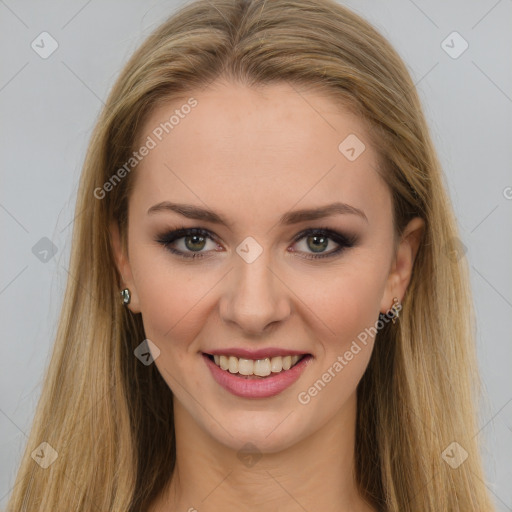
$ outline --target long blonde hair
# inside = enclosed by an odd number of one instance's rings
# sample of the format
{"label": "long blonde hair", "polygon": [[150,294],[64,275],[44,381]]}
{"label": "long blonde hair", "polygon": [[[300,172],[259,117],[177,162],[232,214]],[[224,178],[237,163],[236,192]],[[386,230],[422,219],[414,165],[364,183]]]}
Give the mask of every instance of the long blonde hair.
{"label": "long blonde hair", "polygon": [[[252,85],[282,82],[320,89],[354,109],[368,125],[372,142],[380,153],[380,169],[392,193],[396,234],[400,234],[412,216],[423,217],[426,227],[398,322],[380,329],[369,365],[359,385],[356,448],[356,477],[362,495],[386,512],[494,511],[487,493],[477,438],[477,408],[481,389],[475,351],[475,322],[466,259],[457,256],[458,230],[442,173],[414,84],[397,52],[368,22],[331,0],[199,0],[183,7],[152,33],[126,64],[112,90],[92,136],[79,184],[68,281],[55,342],[34,421],[8,506],[9,512],[143,511],[171,478],[175,463],[175,447],[172,393],[154,365],[143,366],[132,352],[145,338],[141,316],[130,313],[120,302],[121,281],[114,261],[109,231],[110,221],[118,222],[126,248],[127,208],[134,172],[128,174],[99,200],[96,193],[130,157],[142,123],[157,105],[222,77]],[[44,441],[57,452],[57,459],[45,470],[30,455]],[[445,460],[459,458],[463,448],[469,457],[456,468]]]}

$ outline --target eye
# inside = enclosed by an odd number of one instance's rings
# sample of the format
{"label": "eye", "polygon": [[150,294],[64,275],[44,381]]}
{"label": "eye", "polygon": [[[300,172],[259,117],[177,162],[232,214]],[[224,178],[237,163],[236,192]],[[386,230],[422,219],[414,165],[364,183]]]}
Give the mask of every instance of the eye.
{"label": "eye", "polygon": [[[177,230],[169,232],[156,239],[157,242],[161,244],[172,253],[185,258],[201,258],[205,256],[205,254],[200,252],[205,247],[207,238],[215,243],[215,241],[209,231],[201,228],[181,228]],[[183,240],[182,246],[185,249],[177,249],[171,246],[181,240]],[[186,253],[191,250],[190,254]]]}
{"label": "eye", "polygon": [[[346,235],[332,230],[328,228],[311,228],[299,233],[294,240],[296,243],[304,239],[305,248],[313,251],[313,254],[307,253],[303,257],[307,259],[315,259],[332,257],[339,254],[346,249],[352,247],[357,244],[357,239],[356,235],[350,234]],[[338,247],[328,252],[323,252],[329,245],[329,241],[333,241]],[[294,249],[292,252],[296,252]]]}
{"label": "eye", "polygon": [[[302,257],[309,259],[317,259],[321,258],[332,257],[353,246],[357,243],[357,237],[352,234],[344,234],[325,228],[313,228],[301,232],[294,239],[295,244],[304,239],[305,251],[292,249],[291,252],[306,253]],[[218,246],[215,236],[205,229],[201,228],[183,228],[177,230],[171,231],[156,238],[156,241],[161,244],[172,253],[177,255],[185,259],[190,259],[207,257],[209,251],[204,251],[208,240],[212,241],[214,246],[211,250],[215,251]],[[328,252],[324,252],[331,242],[339,246]],[[181,242],[181,248],[175,248]],[[313,253],[308,253],[309,249]]]}

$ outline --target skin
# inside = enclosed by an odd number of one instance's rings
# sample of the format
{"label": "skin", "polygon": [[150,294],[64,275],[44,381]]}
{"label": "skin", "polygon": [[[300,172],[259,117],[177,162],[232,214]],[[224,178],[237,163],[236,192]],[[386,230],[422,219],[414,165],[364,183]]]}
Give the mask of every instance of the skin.
{"label": "skin", "polygon": [[[353,476],[357,386],[367,367],[375,339],[371,337],[352,360],[306,406],[297,400],[298,393],[308,390],[366,328],[375,325],[379,314],[388,312],[395,296],[402,300],[408,286],[424,223],[418,217],[410,222],[395,252],[390,191],[376,171],[378,156],[371,146],[361,120],[336,106],[329,97],[309,91],[298,93],[285,83],[257,89],[229,82],[217,82],[205,90],[189,92],[199,103],[142,161],[137,168],[135,185],[129,204],[128,255],[122,251],[116,224],[110,227],[118,269],[132,296],[129,310],[142,315],[146,335],[161,351],[154,363],[173,392],[177,449],[177,469],[167,488],[152,505],[151,512],[176,511],[248,511],[252,510],[364,512],[375,510],[358,494]],[[233,346],[245,348],[280,347],[312,353],[313,360],[296,383],[275,397],[261,399],[238,398],[219,386],[210,373],[200,353]],[[314,242],[305,237],[294,243],[294,236],[304,229],[322,227],[358,235],[356,244],[333,257],[310,260],[303,256],[316,254]],[[325,218],[287,226],[277,224],[281,215],[292,210],[321,206],[338,200],[363,210],[368,221],[354,214],[335,214]],[[196,246],[207,258],[182,260],[154,239],[179,227],[202,227],[216,236],[217,242],[206,238],[203,246],[188,238],[174,242],[173,247],[191,254]],[[146,210],[164,200],[212,208],[232,223],[231,228],[165,211],[149,215]],[[160,105],[144,123],[139,139],[140,144],[186,100]],[[365,152],[351,162],[337,148],[349,134],[356,134],[366,145]],[[249,235],[264,249],[261,255],[249,265],[235,249]],[[248,441],[256,446],[262,457],[249,468],[236,455]],[[331,239],[323,254],[335,250],[339,244]]]}

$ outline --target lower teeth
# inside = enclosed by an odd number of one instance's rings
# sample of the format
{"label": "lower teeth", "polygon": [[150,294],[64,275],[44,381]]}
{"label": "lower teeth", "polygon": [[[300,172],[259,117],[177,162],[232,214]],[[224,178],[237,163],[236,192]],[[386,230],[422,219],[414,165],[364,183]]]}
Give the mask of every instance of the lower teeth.
{"label": "lower teeth", "polygon": [[[244,375],[237,373],[233,375],[247,379],[264,379],[273,375],[277,375],[277,373],[272,373],[267,376],[263,377],[264,376],[250,375]],[[279,373],[281,373],[280,371]]]}

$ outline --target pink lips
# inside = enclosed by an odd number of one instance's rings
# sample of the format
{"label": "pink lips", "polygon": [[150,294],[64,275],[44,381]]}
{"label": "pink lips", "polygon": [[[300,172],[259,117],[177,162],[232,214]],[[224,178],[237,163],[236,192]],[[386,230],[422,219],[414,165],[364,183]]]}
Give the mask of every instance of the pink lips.
{"label": "pink lips", "polygon": [[[280,393],[293,384],[300,376],[312,360],[312,356],[308,354],[290,369],[262,378],[246,378],[237,374],[233,374],[226,370],[223,370],[212,361],[207,355],[203,353],[203,359],[210,370],[214,379],[225,389],[235,395],[245,398],[265,398],[274,396]],[[237,355],[241,350],[226,351],[221,352],[224,354]],[[289,355],[295,355],[292,351],[286,353]],[[264,358],[260,356],[256,358]]]}

